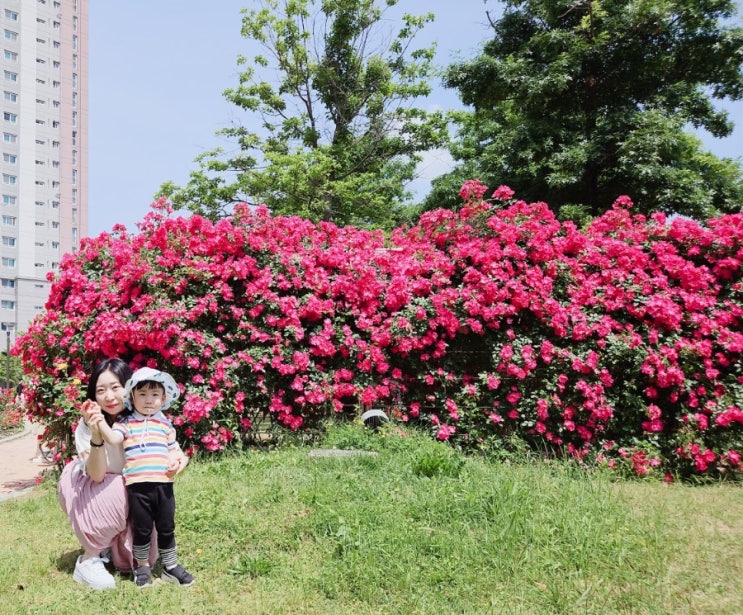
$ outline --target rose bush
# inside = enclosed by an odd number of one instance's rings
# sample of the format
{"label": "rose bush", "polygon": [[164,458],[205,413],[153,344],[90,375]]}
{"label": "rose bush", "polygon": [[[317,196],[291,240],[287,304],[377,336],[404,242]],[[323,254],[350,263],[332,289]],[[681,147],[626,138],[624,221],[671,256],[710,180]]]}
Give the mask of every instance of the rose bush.
{"label": "rose bush", "polygon": [[23,429],[24,415],[23,406],[18,400],[19,397],[14,389],[0,388],[0,438],[7,434],[12,434]]}
{"label": "rose bush", "polygon": [[271,215],[263,208],[238,207],[233,217],[214,223],[200,217],[172,217],[168,202],[157,201],[135,235],[121,227],[82,242],[79,252],[65,257],[53,282],[46,310],[13,347],[24,367],[33,414],[55,438],[69,434],[83,390],[80,384],[97,359],[119,355],[135,367],[147,364],[168,371],[183,385],[184,395],[172,416],[190,452],[220,450],[248,439],[263,416],[290,430],[309,429],[328,416],[374,406],[385,407],[403,420],[429,424],[433,436],[470,449],[494,450],[505,447],[514,437],[547,454],[567,454],[640,475],[716,475],[737,473],[741,466],[743,411],[741,264],[743,257],[743,215],[729,215],[701,224],[685,219],[631,215],[631,201],[624,196],[584,230],[557,220],[546,204],[521,202],[503,185],[487,200],[488,188],[474,180],[462,186],[463,209],[427,212],[416,227],[398,229],[389,234]]}

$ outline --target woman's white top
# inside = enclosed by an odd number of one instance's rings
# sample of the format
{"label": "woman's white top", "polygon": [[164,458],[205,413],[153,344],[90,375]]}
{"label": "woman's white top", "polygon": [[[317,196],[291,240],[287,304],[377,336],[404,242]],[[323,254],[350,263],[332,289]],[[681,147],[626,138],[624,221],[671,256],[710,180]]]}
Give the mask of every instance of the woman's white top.
{"label": "woman's white top", "polygon": [[[74,433],[75,441],[75,445],[78,456],[80,468],[85,471],[85,462],[81,459],[84,453],[90,454],[91,448],[91,440],[92,434],[90,428],[81,417]],[[107,473],[112,473],[121,474],[123,470],[125,461],[123,448],[120,444],[116,445],[111,445],[104,442],[104,448],[107,464]]]}

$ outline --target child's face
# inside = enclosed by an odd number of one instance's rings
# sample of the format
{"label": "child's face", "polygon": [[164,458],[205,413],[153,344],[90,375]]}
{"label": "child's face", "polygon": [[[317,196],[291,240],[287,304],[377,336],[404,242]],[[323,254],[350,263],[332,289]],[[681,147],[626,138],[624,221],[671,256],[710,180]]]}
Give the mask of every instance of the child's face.
{"label": "child's face", "polygon": [[132,393],[132,404],[139,413],[147,416],[151,416],[159,412],[165,401],[165,392],[164,387],[156,383],[145,383],[142,387],[135,389]]}

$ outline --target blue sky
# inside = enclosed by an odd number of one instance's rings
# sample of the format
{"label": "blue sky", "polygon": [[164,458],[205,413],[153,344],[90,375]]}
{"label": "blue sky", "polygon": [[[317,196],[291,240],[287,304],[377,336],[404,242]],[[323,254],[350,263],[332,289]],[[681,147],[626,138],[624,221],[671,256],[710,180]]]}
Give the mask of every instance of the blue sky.
{"label": "blue sky", "polygon": [[[258,50],[240,36],[241,8],[254,4],[249,0],[217,0],[208,4],[195,0],[129,0],[125,2],[90,0],[89,233],[94,237],[121,222],[132,232],[146,213],[156,190],[168,179],[180,184],[187,182],[189,172],[195,168],[194,158],[202,152],[220,145],[227,147],[231,145],[215,136],[217,130],[233,122],[247,123],[247,117],[223,98],[222,91],[237,84],[238,73],[236,59],[239,53],[250,57]],[[499,11],[499,2],[479,0],[429,0],[424,3],[402,0],[400,9],[417,14],[432,10],[437,18],[416,38],[422,45],[436,39],[438,47],[437,64],[445,65],[458,56],[471,58],[488,35],[485,10]],[[743,157],[740,135],[743,131],[743,101],[725,105],[737,127],[733,137],[721,141],[701,134],[706,146],[719,156],[738,158]],[[428,102],[445,110],[458,106],[457,93],[438,87]],[[432,178],[446,170],[446,157],[433,155],[421,171]]]}

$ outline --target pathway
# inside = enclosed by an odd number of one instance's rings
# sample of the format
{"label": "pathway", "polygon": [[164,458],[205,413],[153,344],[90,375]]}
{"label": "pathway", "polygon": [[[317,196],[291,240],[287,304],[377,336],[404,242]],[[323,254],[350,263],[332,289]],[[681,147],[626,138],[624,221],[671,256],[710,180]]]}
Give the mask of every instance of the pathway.
{"label": "pathway", "polygon": [[53,463],[46,462],[39,454],[37,435],[42,428],[39,424],[26,423],[24,432],[0,440],[0,501],[29,492],[36,486],[44,470],[53,467]]}

